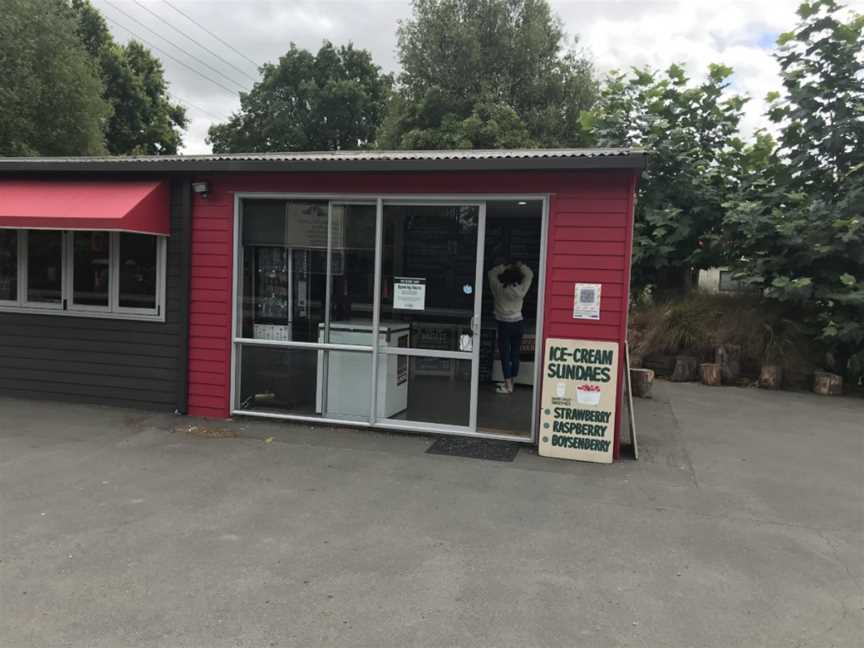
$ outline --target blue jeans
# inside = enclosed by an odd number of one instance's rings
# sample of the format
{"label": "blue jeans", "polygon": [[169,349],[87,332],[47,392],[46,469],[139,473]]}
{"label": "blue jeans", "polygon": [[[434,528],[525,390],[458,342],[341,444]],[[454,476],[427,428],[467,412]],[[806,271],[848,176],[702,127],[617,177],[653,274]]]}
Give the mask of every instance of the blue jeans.
{"label": "blue jeans", "polygon": [[511,322],[497,321],[498,332],[497,339],[499,354],[501,362],[503,375],[505,379],[515,378],[518,374],[519,370],[519,366],[521,343],[524,331],[523,321]]}

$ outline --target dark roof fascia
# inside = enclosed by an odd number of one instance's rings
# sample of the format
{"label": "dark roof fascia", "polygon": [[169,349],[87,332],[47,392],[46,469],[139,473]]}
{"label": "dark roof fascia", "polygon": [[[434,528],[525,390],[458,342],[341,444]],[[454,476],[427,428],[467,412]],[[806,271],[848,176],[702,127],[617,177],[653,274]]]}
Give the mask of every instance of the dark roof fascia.
{"label": "dark roof fascia", "polygon": [[177,173],[303,172],[412,172],[483,171],[550,171],[620,169],[644,170],[647,160],[647,153],[640,152],[623,155],[564,157],[473,159],[370,160],[302,160],[196,159],[182,160],[174,159],[144,161],[140,160],[118,161],[94,160],[17,160],[13,158],[0,158],[0,172],[29,173]]}

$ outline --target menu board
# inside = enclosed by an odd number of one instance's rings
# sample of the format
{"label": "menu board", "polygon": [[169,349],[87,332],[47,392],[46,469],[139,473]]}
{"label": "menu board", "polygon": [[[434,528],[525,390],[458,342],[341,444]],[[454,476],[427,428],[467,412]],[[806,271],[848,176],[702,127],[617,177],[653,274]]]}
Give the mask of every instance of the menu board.
{"label": "menu board", "polygon": [[539,453],[543,456],[603,463],[612,463],[617,395],[618,362],[619,346],[613,342],[548,338],[544,352]]}

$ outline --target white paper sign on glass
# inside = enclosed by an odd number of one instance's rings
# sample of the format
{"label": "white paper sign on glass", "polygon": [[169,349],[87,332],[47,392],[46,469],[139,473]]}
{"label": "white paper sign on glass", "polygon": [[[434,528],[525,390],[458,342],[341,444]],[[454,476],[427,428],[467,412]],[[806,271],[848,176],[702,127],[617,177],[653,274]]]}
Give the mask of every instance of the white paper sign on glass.
{"label": "white paper sign on glass", "polygon": [[574,296],[573,319],[583,319],[600,320],[601,284],[593,284],[575,283]]}
{"label": "white paper sign on glass", "polygon": [[425,278],[407,277],[398,277],[394,277],[393,308],[403,310],[425,310],[425,305],[426,282]]}

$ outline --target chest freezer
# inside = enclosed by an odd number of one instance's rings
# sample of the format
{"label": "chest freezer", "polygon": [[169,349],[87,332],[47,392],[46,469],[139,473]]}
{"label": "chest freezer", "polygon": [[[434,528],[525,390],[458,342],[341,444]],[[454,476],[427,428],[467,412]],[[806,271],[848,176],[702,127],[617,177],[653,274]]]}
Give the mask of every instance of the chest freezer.
{"label": "chest freezer", "polygon": [[[341,418],[346,417],[367,419],[370,414],[371,353],[339,351],[318,352],[316,391],[316,412],[330,418]],[[408,394],[408,357],[379,353],[376,392],[376,408],[378,417],[391,417],[407,408]],[[351,320],[342,322],[331,322],[329,343],[373,346],[372,331],[372,322],[367,320]],[[408,347],[411,325],[392,322],[381,322],[379,328],[379,348],[390,347]],[[319,342],[324,342],[324,324],[319,326]]]}

